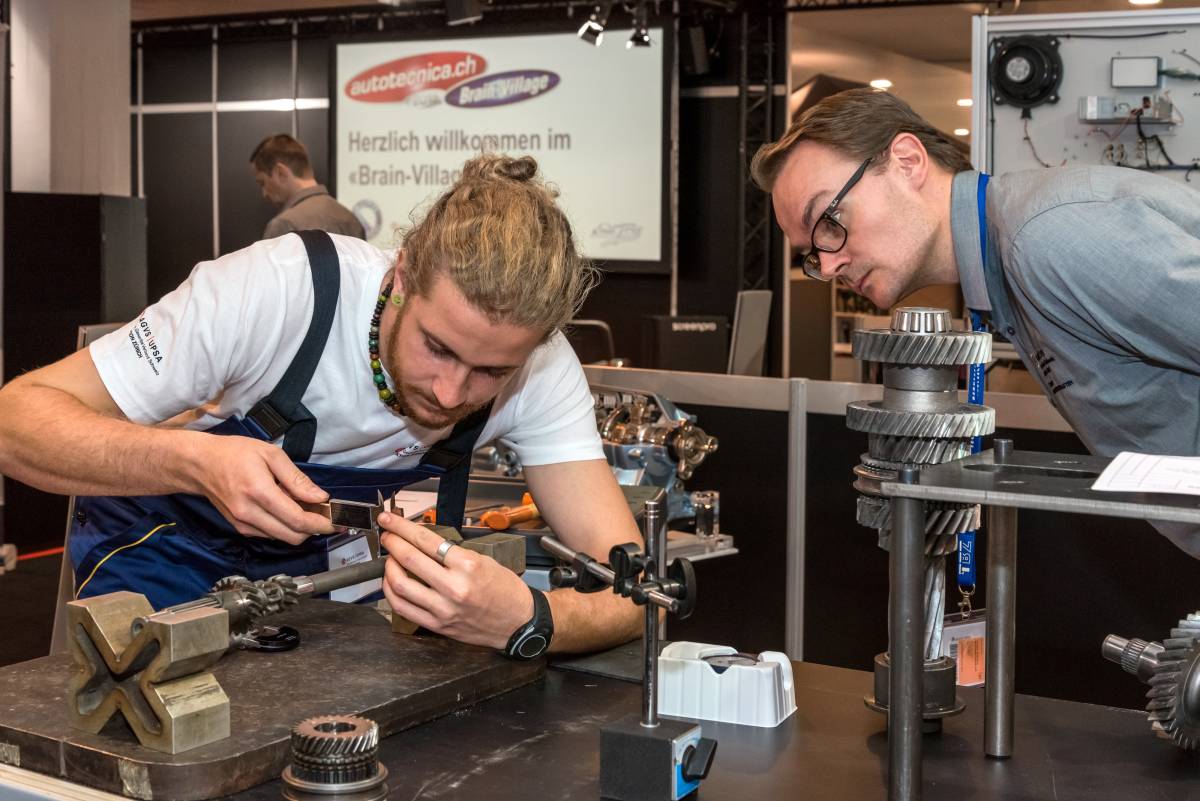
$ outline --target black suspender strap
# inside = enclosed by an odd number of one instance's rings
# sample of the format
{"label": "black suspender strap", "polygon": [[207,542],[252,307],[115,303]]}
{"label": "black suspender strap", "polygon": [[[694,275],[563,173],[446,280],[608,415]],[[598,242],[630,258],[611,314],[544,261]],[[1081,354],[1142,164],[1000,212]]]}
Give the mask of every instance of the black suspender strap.
{"label": "black suspender strap", "polygon": [[434,445],[421,460],[421,465],[435,467],[443,471],[439,481],[436,515],[437,524],[461,529],[463,525],[469,478],[471,458],[478,439],[490,416],[492,404],[490,403],[457,423],[448,437]]}
{"label": "black suspender strap", "polygon": [[338,256],[332,240],[326,232],[311,230],[298,232],[307,251],[314,291],[314,306],[310,325],[297,353],[276,387],[247,413],[246,418],[262,429],[271,442],[283,435],[283,449],[293,461],[306,462],[311,456],[318,422],[301,402],[324,350],[336,311],[340,287],[340,269]]}

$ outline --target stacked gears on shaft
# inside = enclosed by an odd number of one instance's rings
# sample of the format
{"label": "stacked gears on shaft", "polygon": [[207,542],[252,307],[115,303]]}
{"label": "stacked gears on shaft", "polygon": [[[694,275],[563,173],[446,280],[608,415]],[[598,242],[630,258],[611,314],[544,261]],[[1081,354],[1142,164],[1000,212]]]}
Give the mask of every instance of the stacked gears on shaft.
{"label": "stacked gears on shaft", "polygon": [[[890,329],[854,331],[851,350],[856,359],[883,365],[884,398],[880,401],[856,401],[847,406],[847,427],[868,434],[868,449],[855,469],[855,487],[858,491],[857,522],[878,532],[880,548],[889,550],[892,522],[891,501],[881,495],[880,483],[895,480],[900,469],[943,463],[969,455],[973,438],[995,432],[995,413],[988,407],[959,402],[957,387],[960,368],[989,361],[992,341],[986,333],[952,331],[950,314],[946,310],[910,307],[894,311]],[[925,557],[925,715],[928,731],[939,730],[941,717],[961,711],[962,705],[955,696],[953,662],[941,656],[943,618],[945,611],[945,557],[957,549],[956,535],[979,528],[980,508],[976,505],[926,502]],[[886,686],[887,655],[876,658],[876,696],[867,700],[869,706],[887,711]]]}
{"label": "stacked gears on shaft", "polygon": [[316,799],[352,801],[374,801],[385,798],[387,770],[378,760],[379,730],[373,721],[357,716],[332,715],[307,719],[294,727],[291,738],[291,764],[283,771],[284,797],[290,801],[312,801]]}

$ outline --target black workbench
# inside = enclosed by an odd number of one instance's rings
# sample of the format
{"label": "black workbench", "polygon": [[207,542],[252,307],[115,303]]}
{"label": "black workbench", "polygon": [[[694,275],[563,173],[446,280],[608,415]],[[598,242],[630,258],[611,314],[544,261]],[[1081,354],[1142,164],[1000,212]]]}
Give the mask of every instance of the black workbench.
{"label": "black workbench", "polygon": [[[380,755],[389,770],[390,799],[472,799],[528,801],[598,798],[598,726],[640,708],[640,687],[631,682],[551,669],[544,680],[384,740]],[[1011,760],[989,760],[982,755],[982,691],[966,689],[967,712],[946,721],[944,734],[925,738],[924,797],[927,801],[1046,799],[1111,801],[1200,799],[1200,755],[1182,752],[1152,735],[1142,712],[1024,696],[1016,697],[1016,753]],[[695,801],[752,801],[787,798],[820,801],[861,801],[886,798],[886,742],[883,717],[865,708],[861,697],[871,689],[870,673],[795,662],[798,711],[775,730],[705,722],[704,733],[720,740],[711,775],[703,784]],[[278,780],[235,795],[239,801],[275,801],[281,796]]]}

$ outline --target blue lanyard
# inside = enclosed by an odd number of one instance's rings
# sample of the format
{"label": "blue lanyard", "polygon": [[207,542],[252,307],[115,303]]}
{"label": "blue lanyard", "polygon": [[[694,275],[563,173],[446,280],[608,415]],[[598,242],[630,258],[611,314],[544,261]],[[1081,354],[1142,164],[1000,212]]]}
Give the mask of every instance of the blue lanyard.
{"label": "blue lanyard", "polygon": [[[974,587],[977,575],[975,554],[976,531],[959,534],[957,582],[960,587]],[[982,260],[985,265],[987,260],[986,190],[989,177],[986,173],[981,173],[978,180],[977,195],[979,234]],[[968,379],[968,402],[972,404],[982,404],[984,399],[985,368],[982,364],[969,366]],[[983,331],[982,317],[976,311],[970,311],[972,331]],[[972,453],[979,453],[982,447],[982,436],[976,436],[972,442]]]}

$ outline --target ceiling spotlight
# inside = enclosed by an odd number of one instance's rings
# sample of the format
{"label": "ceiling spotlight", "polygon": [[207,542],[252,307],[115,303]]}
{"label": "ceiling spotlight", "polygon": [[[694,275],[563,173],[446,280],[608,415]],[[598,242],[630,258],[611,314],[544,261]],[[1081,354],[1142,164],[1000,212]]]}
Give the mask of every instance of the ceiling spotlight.
{"label": "ceiling spotlight", "polygon": [[587,21],[581,27],[578,32],[579,38],[595,46],[600,46],[609,15],[614,3],[610,0],[597,5]]}
{"label": "ceiling spotlight", "polygon": [[973,98],[963,98],[956,101],[957,105],[961,107],[973,107]]}
{"label": "ceiling spotlight", "polygon": [[961,137],[968,136],[970,133],[969,129],[963,128],[954,128],[954,134]]}
{"label": "ceiling spotlight", "polygon": [[884,79],[877,79],[869,82],[869,85],[875,89],[884,90],[891,88],[893,84],[890,80]]}
{"label": "ceiling spotlight", "polygon": [[648,31],[648,11],[646,2],[643,2],[638,4],[634,14],[634,30],[629,40],[626,45],[627,50],[634,47],[650,47],[652,43]]}
{"label": "ceiling spotlight", "polygon": [[482,10],[479,0],[444,0],[447,19],[447,25],[452,26],[477,22],[482,19]]}
{"label": "ceiling spotlight", "polygon": [[1162,0],[1129,0],[1130,4],[1143,6],[1154,5],[1160,4]]}

